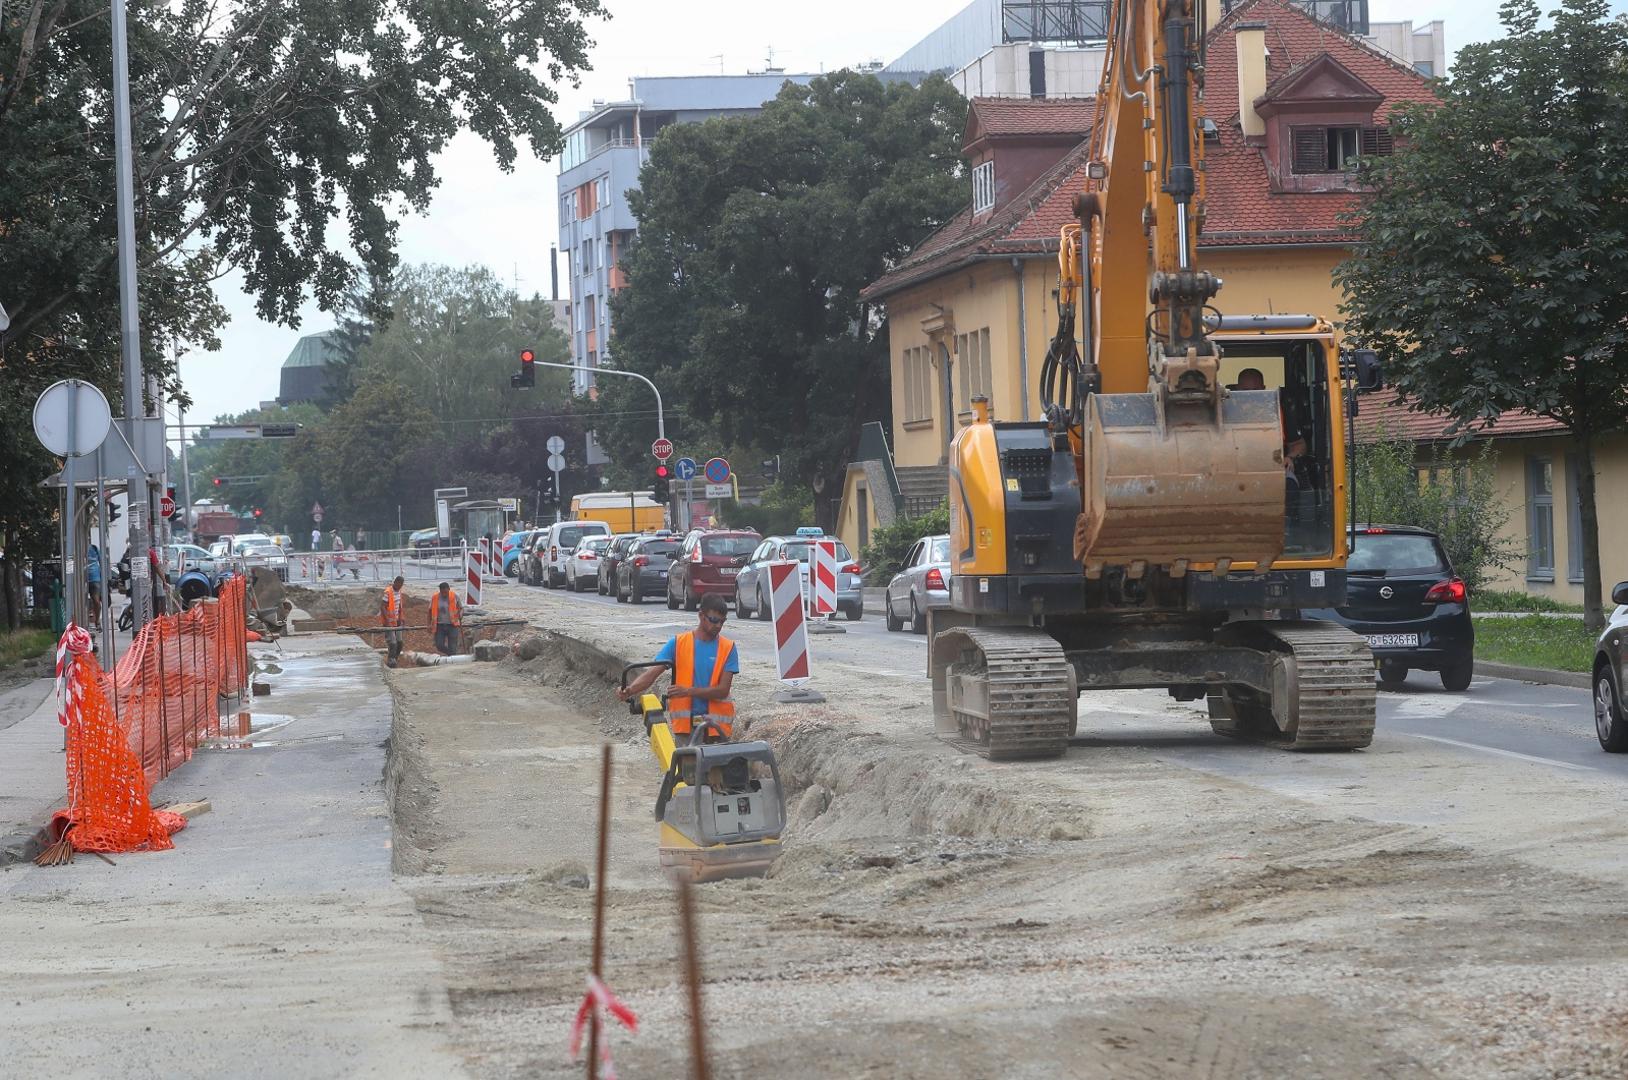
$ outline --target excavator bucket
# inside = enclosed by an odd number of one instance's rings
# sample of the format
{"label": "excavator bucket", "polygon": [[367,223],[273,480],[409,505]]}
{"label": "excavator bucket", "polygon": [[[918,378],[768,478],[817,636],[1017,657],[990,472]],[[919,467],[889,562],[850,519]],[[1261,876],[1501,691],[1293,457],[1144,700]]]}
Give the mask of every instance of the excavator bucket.
{"label": "excavator bucket", "polygon": [[1089,400],[1083,459],[1082,508],[1075,534],[1075,554],[1092,578],[1106,565],[1172,567],[1180,571],[1199,564],[1253,563],[1259,571],[1267,568],[1283,550],[1286,486],[1277,395],[1275,391],[1231,391],[1210,407],[1175,407],[1153,394],[1095,394]]}

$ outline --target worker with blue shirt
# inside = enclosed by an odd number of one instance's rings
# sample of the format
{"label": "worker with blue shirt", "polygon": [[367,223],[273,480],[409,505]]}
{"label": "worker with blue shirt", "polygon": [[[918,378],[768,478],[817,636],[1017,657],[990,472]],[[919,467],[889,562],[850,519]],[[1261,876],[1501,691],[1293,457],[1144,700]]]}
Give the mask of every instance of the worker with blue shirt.
{"label": "worker with blue shirt", "polygon": [[89,603],[87,614],[91,631],[99,633],[101,628],[102,588],[102,571],[99,547],[92,543],[88,548],[85,569],[85,578]]}
{"label": "worker with blue shirt", "polygon": [[738,651],[734,642],[720,634],[729,610],[722,594],[710,593],[701,598],[697,628],[669,639],[657,653],[654,661],[667,667],[648,667],[631,684],[618,690],[619,699],[627,701],[646,691],[669,666],[672,670],[672,684],[668,694],[667,713],[671,730],[676,737],[690,735],[693,717],[706,717],[716,722],[719,737],[726,739],[732,736],[735,709],[730,697],[733,679],[740,669]]}

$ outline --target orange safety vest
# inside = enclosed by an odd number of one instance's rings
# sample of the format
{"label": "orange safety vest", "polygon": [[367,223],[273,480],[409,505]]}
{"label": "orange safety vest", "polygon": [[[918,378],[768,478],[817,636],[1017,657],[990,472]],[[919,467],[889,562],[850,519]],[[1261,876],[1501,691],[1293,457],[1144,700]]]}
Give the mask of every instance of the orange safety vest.
{"label": "orange safety vest", "polygon": [[[695,686],[695,643],[694,630],[679,636],[676,641],[673,685]],[[690,697],[670,697],[668,705],[668,713],[671,729],[675,734],[685,735],[690,733],[693,702]],[[732,701],[726,698],[707,700],[707,714],[710,719],[721,721],[719,725],[725,738],[732,736],[732,724],[728,722],[736,715]],[[732,640],[719,635],[717,656],[708,686],[717,686],[724,672],[726,663],[735,649]]]}
{"label": "orange safety vest", "polygon": [[[456,594],[450,592],[446,595],[450,601],[451,625],[456,626],[461,626],[461,606]],[[438,618],[441,595],[439,591],[432,596],[430,606],[429,623],[432,630],[439,626]]]}
{"label": "orange safety vest", "polygon": [[402,625],[402,594],[393,588],[387,588],[385,594],[385,604],[384,625],[389,626]]}

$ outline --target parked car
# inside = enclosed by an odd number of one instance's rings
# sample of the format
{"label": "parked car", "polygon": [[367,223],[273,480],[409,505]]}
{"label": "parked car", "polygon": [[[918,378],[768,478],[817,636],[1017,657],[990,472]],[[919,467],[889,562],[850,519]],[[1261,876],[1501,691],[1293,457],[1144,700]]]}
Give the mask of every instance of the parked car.
{"label": "parked car", "polygon": [[565,584],[566,563],[572,552],[583,538],[593,535],[611,535],[610,526],[603,521],[566,521],[553,524],[541,531],[542,541],[533,544],[539,562],[541,583],[548,588],[559,588]]}
{"label": "parked car", "polygon": [[198,569],[212,578],[217,574],[216,560],[211,551],[196,545],[180,543],[173,543],[162,546],[162,556],[165,560],[166,570],[172,577],[189,570]]}
{"label": "parked car", "polygon": [[[765,621],[770,618],[768,563],[773,561],[798,560],[805,590],[812,552],[812,543],[820,534],[800,531],[800,535],[766,537],[752,552],[736,577],[735,603],[738,616],[744,619],[754,615]],[[840,539],[835,545],[838,565],[837,606],[848,621],[857,621],[863,617],[863,596],[860,566]]]}
{"label": "parked car", "polygon": [[583,538],[572,552],[566,566],[566,586],[574,592],[585,591],[590,584],[597,584],[600,573],[600,554],[613,540],[609,535],[596,535]]}
{"label": "parked car", "polygon": [[524,530],[513,533],[502,542],[501,565],[502,574],[507,577],[517,577],[521,561],[531,542],[540,530]]}
{"label": "parked car", "polygon": [[1625,677],[1625,664],[1628,660],[1628,581],[1617,583],[1611,594],[1611,601],[1617,605],[1597,641],[1593,667],[1593,695],[1597,735],[1602,749],[1614,753],[1628,752],[1628,681]]}
{"label": "parked car", "polygon": [[889,581],[884,593],[885,623],[889,631],[899,630],[908,622],[912,632],[923,635],[926,631],[926,612],[932,609],[950,607],[949,586],[952,574],[950,559],[950,539],[947,533],[920,538],[906,556],[901,570]]}
{"label": "parked car", "polygon": [[641,536],[630,544],[618,564],[615,582],[615,594],[618,602],[642,603],[644,596],[665,593],[670,563],[680,554],[681,542],[669,537]]}
{"label": "parked car", "polygon": [[1427,529],[1388,525],[1368,525],[1355,528],[1347,570],[1347,600],[1338,608],[1302,610],[1303,617],[1338,622],[1366,638],[1376,660],[1380,688],[1398,689],[1411,669],[1437,671],[1445,689],[1457,692],[1469,688],[1474,664],[1474,635],[1468,592],[1464,581],[1456,575],[1437,535]]}
{"label": "parked car", "polygon": [[634,533],[622,533],[613,535],[611,542],[601,553],[597,590],[600,595],[609,596],[614,592],[618,566],[628,547],[635,541],[641,538],[642,534]]}
{"label": "parked car", "polygon": [[732,597],[735,591],[735,580],[745,560],[761,541],[761,535],[751,530],[721,531],[693,531],[685,537],[679,557],[669,569],[666,593],[668,608],[677,609],[682,602],[686,610],[694,611],[698,608],[701,597],[712,592]]}
{"label": "parked car", "polygon": [[233,544],[233,554],[240,560],[246,571],[256,566],[265,566],[274,572],[278,578],[286,582],[288,577],[288,563],[285,550],[267,540],[261,541],[240,541]]}

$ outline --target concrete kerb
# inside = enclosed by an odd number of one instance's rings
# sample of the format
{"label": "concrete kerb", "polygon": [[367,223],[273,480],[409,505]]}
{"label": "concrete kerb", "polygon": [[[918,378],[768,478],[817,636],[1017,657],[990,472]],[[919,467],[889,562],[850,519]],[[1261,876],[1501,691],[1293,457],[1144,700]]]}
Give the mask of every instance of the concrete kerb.
{"label": "concrete kerb", "polygon": [[1587,690],[1591,688],[1591,678],[1587,673],[1562,671],[1503,664],[1477,660],[1474,665],[1474,673],[1479,676],[1508,679],[1532,683],[1562,686]]}

